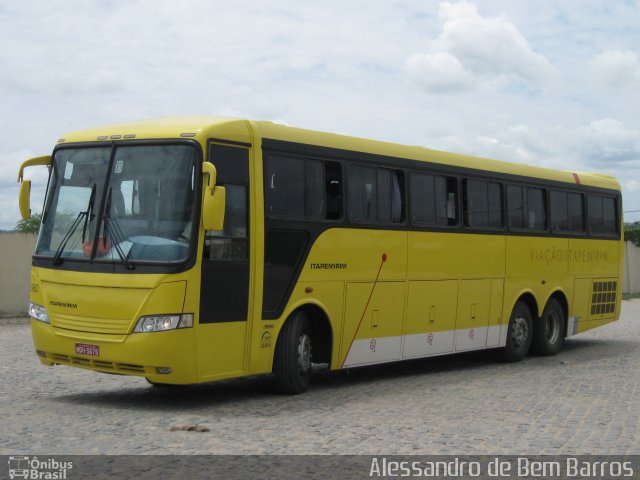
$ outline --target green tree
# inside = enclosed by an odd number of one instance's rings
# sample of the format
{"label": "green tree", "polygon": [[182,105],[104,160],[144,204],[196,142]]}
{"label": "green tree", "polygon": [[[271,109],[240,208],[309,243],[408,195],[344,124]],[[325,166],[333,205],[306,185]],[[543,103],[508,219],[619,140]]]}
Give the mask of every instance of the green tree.
{"label": "green tree", "polygon": [[624,237],[626,241],[632,241],[636,246],[640,246],[640,222],[635,222],[633,223],[626,223],[624,226]]}
{"label": "green tree", "polygon": [[26,233],[37,233],[39,229],[42,218],[42,213],[37,213],[32,215],[29,219],[21,219],[16,223],[15,231]]}

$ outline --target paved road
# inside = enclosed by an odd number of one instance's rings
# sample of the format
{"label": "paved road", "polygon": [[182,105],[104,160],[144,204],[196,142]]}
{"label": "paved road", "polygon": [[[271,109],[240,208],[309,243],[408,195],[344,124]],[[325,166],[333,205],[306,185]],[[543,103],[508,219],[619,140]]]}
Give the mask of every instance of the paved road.
{"label": "paved road", "polygon": [[[323,374],[316,378],[311,391],[299,396],[283,396],[272,393],[268,379],[244,380],[166,390],[148,386],[144,379],[106,375],[68,367],[47,368],[39,364],[33,352],[29,328],[24,322],[0,322],[0,454],[181,454],[185,453],[278,454],[334,453],[345,454],[621,454],[640,454],[640,300],[623,301],[623,316],[619,322],[568,340],[563,351],[555,357],[542,358],[532,357],[518,364],[496,364],[486,352]],[[208,432],[172,431],[172,427],[198,424],[209,428]]]}

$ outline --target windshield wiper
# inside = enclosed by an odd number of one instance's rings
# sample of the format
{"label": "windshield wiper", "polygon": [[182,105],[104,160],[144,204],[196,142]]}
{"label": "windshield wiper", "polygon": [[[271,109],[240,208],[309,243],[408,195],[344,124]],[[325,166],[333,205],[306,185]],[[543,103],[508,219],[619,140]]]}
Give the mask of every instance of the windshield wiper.
{"label": "windshield wiper", "polygon": [[72,224],[63,238],[53,258],[52,265],[59,265],[63,263],[62,254],[64,251],[67,244],[83,218],[85,219],[81,241],[84,242],[87,225],[94,217],[92,214],[96,190],[96,185],[94,182],[86,211],[81,211]]}
{"label": "windshield wiper", "polygon": [[134,270],[135,267],[128,258],[128,254],[124,254],[120,244],[126,240],[124,235],[116,219],[110,218],[111,200],[113,187],[110,187],[107,198],[103,220],[104,222],[104,235],[110,234],[114,241],[113,245],[123,265],[129,270]]}
{"label": "windshield wiper", "polygon": [[93,213],[93,209],[96,192],[96,184],[94,183],[90,197],[85,217],[85,221],[83,226],[82,241],[84,242],[85,237],[88,224],[92,221],[95,216]]}

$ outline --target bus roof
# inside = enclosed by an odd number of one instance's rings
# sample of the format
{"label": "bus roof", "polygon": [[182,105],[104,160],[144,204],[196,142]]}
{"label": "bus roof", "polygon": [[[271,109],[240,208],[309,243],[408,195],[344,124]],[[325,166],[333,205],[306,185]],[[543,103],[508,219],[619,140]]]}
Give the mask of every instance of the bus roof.
{"label": "bus roof", "polygon": [[179,117],[164,117],[102,126],[66,133],[57,143],[93,142],[109,140],[194,138],[198,139],[207,138],[211,132],[228,129],[237,132],[243,130],[245,131],[244,137],[248,140],[246,120],[241,119],[209,116],[183,116]]}
{"label": "bus roof", "polygon": [[181,117],[167,117],[110,125],[67,133],[57,144],[114,140],[145,139],[192,138],[204,145],[209,138],[226,139],[249,144],[254,143],[256,138],[265,138],[323,147],[436,163],[464,168],[469,168],[513,175],[620,190],[620,185],[615,177],[601,173],[564,171],[511,162],[446,152],[419,146],[410,146],[331,133],[308,130],[265,121],[256,121],[244,119],[209,116],[185,116]]}

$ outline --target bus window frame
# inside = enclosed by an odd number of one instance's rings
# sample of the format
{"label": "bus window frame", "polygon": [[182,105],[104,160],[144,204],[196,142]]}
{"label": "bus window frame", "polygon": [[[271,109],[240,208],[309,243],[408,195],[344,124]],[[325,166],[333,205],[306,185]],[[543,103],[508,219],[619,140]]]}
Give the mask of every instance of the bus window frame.
{"label": "bus window frame", "polygon": [[[438,171],[427,169],[414,169],[408,169],[405,174],[406,206],[406,218],[408,223],[414,230],[425,231],[455,231],[461,229],[461,187],[460,176],[455,174],[454,172]],[[411,218],[414,207],[412,200],[411,176],[414,175],[428,175],[434,177],[442,177],[445,181],[445,192],[449,193],[448,187],[450,181],[455,182],[456,189],[455,210],[455,223],[450,225],[432,224],[426,222],[416,221]]]}
{"label": "bus window frame", "polygon": [[[621,211],[620,200],[620,195],[610,195],[602,193],[593,192],[585,191],[586,200],[585,204],[586,226],[587,234],[589,238],[612,239],[618,239],[620,235],[621,225],[622,224],[620,215]],[[593,232],[593,230],[589,219],[590,217],[590,212],[589,201],[590,197],[597,197],[602,199],[607,198],[612,199],[614,203],[614,214],[615,228],[613,233],[601,232]]]}
{"label": "bus window frame", "polygon": [[[171,274],[180,273],[190,270],[196,265],[199,247],[196,239],[200,229],[199,226],[202,213],[202,191],[203,185],[202,164],[205,160],[205,154],[200,143],[196,140],[184,138],[162,138],[158,139],[134,139],[101,141],[73,142],[56,145],[52,153],[52,159],[57,151],[65,149],[111,147],[113,152],[116,147],[133,145],[140,146],[179,145],[189,145],[195,149],[197,155],[195,172],[194,221],[192,227],[192,237],[196,243],[191,246],[189,255],[183,260],[167,262],[159,262],[147,260],[139,260],[135,262],[136,270],[130,270],[117,261],[92,261],[88,259],[77,257],[65,258],[64,262],[59,265],[51,265],[51,256],[35,254],[32,255],[32,265],[36,267],[66,271],[97,273],[123,273],[131,275],[140,274]],[[50,182],[55,167],[53,165],[49,170],[45,195],[45,203],[49,195]],[[113,167],[110,159],[109,176]],[[48,208],[46,202],[43,207]],[[105,184],[109,181],[107,177]]]}
{"label": "bus window frame", "polygon": [[[506,207],[506,187],[507,183],[503,180],[485,176],[480,176],[466,175],[461,177],[459,184],[462,191],[460,206],[461,210],[460,223],[462,226],[463,231],[471,233],[481,233],[508,234],[507,223],[508,223]],[[469,180],[486,182],[487,184],[494,183],[500,185],[501,201],[501,217],[502,223],[500,227],[490,227],[488,226],[476,227],[469,225],[467,206],[468,199],[467,188],[467,183]]]}
{"label": "bus window frame", "polygon": [[[344,168],[342,172],[346,172],[346,176],[343,182],[345,185],[346,195],[343,196],[343,215],[349,224],[354,226],[361,227],[371,226],[374,227],[383,227],[386,229],[406,229],[411,225],[408,218],[408,177],[406,168],[402,168],[389,164],[380,164],[368,162],[362,162],[348,161],[343,163]],[[383,169],[392,172],[400,172],[403,178],[398,182],[400,190],[401,212],[401,221],[398,222],[362,219],[353,219],[349,214],[350,191],[349,182],[353,167],[373,168],[376,173],[376,183],[378,180],[378,170]]]}
{"label": "bus window frame", "polygon": [[[508,229],[508,232],[522,235],[541,236],[551,233],[550,210],[550,204],[549,187],[541,184],[535,184],[520,182],[504,182],[504,192],[506,192],[504,198],[506,213],[506,221]],[[543,194],[543,208],[545,215],[545,227],[541,229],[537,229],[524,227],[512,227],[509,220],[509,208],[508,191],[509,187],[518,187],[523,189],[523,199],[526,195],[528,189],[533,189],[542,190]],[[526,206],[528,206],[528,197],[527,197],[527,202]],[[523,203],[523,209],[526,207]]]}
{"label": "bus window frame", "polygon": [[[548,213],[549,229],[552,234],[556,236],[574,238],[592,238],[589,232],[587,221],[587,201],[588,191],[584,190],[578,190],[574,188],[552,187],[548,187]],[[554,228],[551,216],[552,211],[551,204],[551,196],[553,192],[562,193],[567,195],[572,194],[578,194],[582,196],[582,221],[583,229],[580,231]],[[568,220],[568,211],[567,213],[567,222]],[[568,196],[567,198],[567,206],[568,204]]]}
{"label": "bus window frame", "polygon": [[[320,157],[319,156],[299,154],[286,151],[270,150],[263,150],[262,160],[263,178],[263,196],[264,213],[265,219],[288,222],[305,223],[327,223],[342,224],[346,216],[345,211],[346,202],[345,198],[346,192],[346,170],[344,162],[337,159]],[[321,162],[323,167],[323,181],[325,197],[325,218],[276,214],[275,215],[267,211],[267,191],[269,183],[267,172],[267,165],[270,156],[295,158],[301,161],[312,161]],[[326,173],[327,162],[338,166],[340,171],[341,179],[340,191],[342,200],[339,218],[335,219],[331,218],[326,218],[327,212],[326,208],[327,204],[326,187]]]}
{"label": "bus window frame", "polygon": [[[581,184],[535,176],[504,173],[498,170],[488,170],[458,165],[451,165],[434,160],[370,153],[360,151],[271,138],[263,138],[262,153],[264,159],[268,153],[315,158],[338,163],[342,166],[343,178],[343,208],[341,220],[318,220],[314,222],[334,222],[337,227],[342,226],[346,228],[374,228],[390,230],[431,231],[453,232],[473,234],[478,233],[497,235],[568,238],[594,238],[621,239],[621,226],[622,196],[619,189]],[[445,176],[456,179],[458,191],[456,210],[457,218],[457,225],[443,226],[423,226],[414,224],[410,221],[408,209],[404,213],[405,222],[401,224],[388,224],[350,221],[347,210],[348,206],[347,193],[348,167],[351,163],[392,169],[403,172],[405,176],[405,209],[409,208],[408,174],[413,171]],[[603,195],[617,199],[617,231],[615,236],[603,237],[590,235],[585,222],[585,231],[581,233],[559,232],[552,230],[550,215],[550,190],[570,191],[585,196],[589,194]],[[481,230],[465,226],[463,217],[464,201],[463,181],[468,178],[477,179],[501,183],[503,187],[503,211],[504,225],[502,229]],[[533,188],[542,188],[545,192],[547,226],[545,230],[514,230],[508,228],[506,197],[506,188],[508,184],[521,185]],[[270,217],[275,220],[298,221],[298,219]]]}

